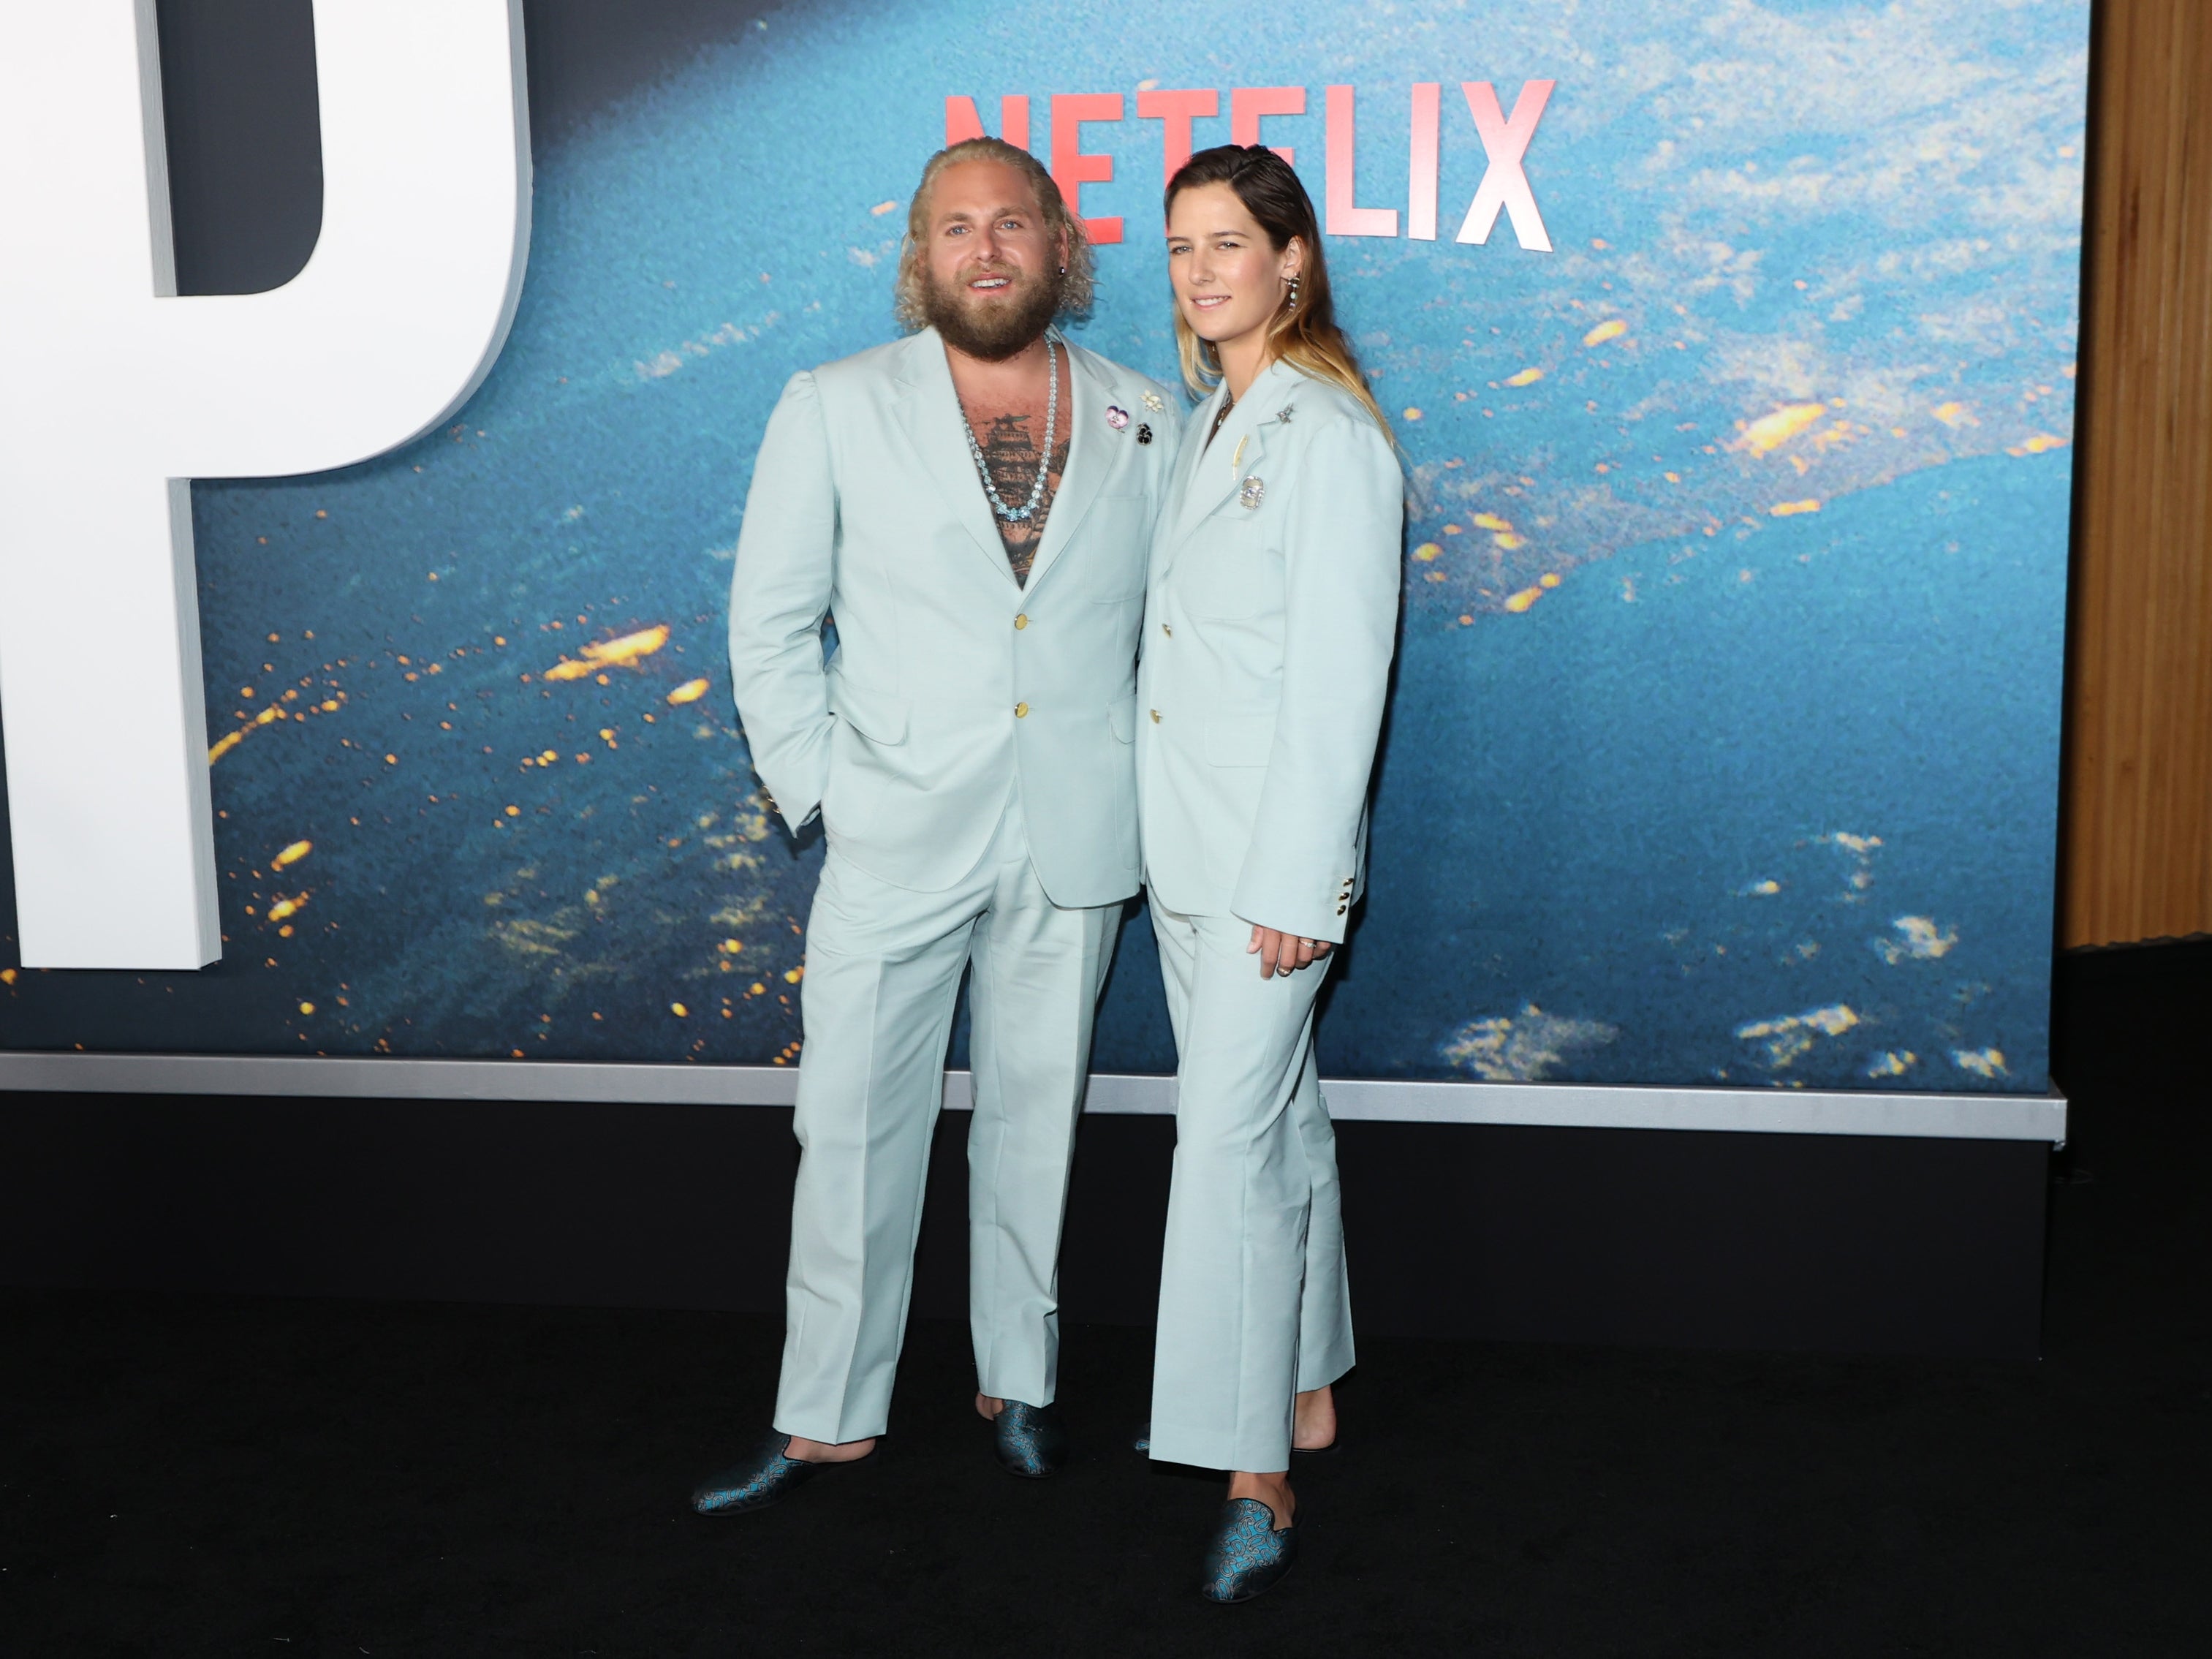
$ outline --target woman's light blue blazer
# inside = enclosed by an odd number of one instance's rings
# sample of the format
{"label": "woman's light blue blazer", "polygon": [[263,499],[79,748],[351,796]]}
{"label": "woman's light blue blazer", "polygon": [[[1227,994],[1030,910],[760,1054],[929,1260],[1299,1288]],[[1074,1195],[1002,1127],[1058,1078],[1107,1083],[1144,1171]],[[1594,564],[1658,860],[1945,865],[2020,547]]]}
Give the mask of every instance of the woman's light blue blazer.
{"label": "woman's light blue blazer", "polygon": [[1208,447],[1206,438],[1226,390],[1219,389],[1192,414],[1150,555],[1138,705],[1137,789],[1146,876],[1155,901],[1186,915],[1227,915],[1297,935],[1341,943],[1364,881],[1366,805],[1397,629],[1405,483],[1392,442],[1352,395],[1279,361],[1256,377]]}

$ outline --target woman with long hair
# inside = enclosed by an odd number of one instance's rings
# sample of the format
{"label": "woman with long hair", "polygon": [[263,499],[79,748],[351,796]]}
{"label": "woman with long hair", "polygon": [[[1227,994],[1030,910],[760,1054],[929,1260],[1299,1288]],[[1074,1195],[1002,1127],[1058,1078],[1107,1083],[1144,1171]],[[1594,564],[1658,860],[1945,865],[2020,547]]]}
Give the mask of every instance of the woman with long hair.
{"label": "woman with long hair", "polygon": [[1154,1459],[1231,1470],[1228,1500],[1208,1552],[1201,1590],[1216,1601],[1244,1601],[1279,1580],[1297,1553],[1290,1453],[1332,1446],[1337,1428],[1331,1384],[1353,1364],[1333,1131],[1316,1079],[1315,999],[1362,890],[1367,799],[1396,632],[1404,483],[1387,425],[1336,323],[1314,207],[1291,167],[1264,147],[1223,146],[1194,155],[1166,188],[1167,246],[1183,374],[1202,402],[1190,419],[1152,550],[1139,702],[1140,826],[1151,908],[1178,1051],[1177,1142],[1166,1238],[1148,1449]]}

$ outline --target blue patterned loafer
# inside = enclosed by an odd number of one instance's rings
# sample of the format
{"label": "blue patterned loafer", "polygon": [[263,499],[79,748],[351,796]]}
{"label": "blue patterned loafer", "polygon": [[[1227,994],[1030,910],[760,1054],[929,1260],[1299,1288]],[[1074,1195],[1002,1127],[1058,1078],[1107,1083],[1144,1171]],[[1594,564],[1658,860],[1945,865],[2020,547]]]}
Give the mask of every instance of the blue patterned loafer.
{"label": "blue patterned loafer", "polygon": [[992,1422],[994,1450],[1000,1462],[1011,1474],[1026,1479],[1044,1479],[1060,1473],[1069,1454],[1069,1438],[1055,1407],[1035,1407],[1009,1399]]}
{"label": "blue patterned loafer", "polygon": [[1238,1498],[1225,1504],[1206,1556],[1200,1592],[1211,1601],[1227,1605],[1248,1601],[1274,1587],[1288,1571],[1297,1557],[1297,1526],[1275,1529],[1271,1506],[1259,1499]]}
{"label": "blue patterned loafer", "polygon": [[825,1464],[792,1459],[784,1454],[792,1437],[772,1431],[746,1460],[706,1480],[691,1493],[691,1507],[702,1516],[726,1516],[755,1510],[776,1502],[825,1468],[848,1468],[874,1457],[881,1442],[861,1458],[841,1464]]}

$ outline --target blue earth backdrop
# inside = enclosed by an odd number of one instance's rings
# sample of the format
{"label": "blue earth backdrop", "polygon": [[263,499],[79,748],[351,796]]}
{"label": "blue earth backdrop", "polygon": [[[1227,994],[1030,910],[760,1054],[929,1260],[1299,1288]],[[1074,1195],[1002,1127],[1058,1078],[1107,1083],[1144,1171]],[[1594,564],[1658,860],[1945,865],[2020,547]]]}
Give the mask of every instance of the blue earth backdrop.
{"label": "blue earth backdrop", "polygon": [[[24,973],[0,975],[0,1041],[13,1048],[793,1063],[807,907],[821,853],[768,815],[731,704],[723,636],[732,555],[762,423],[789,373],[890,337],[890,288],[910,181],[945,134],[945,98],[1027,94],[1044,156],[1052,94],[1121,92],[1129,119],[1082,129],[1115,176],[1084,187],[1084,212],[1125,218],[1080,342],[1170,380],[1175,362],[1158,217],[1163,129],[1135,115],[1139,88],[1218,88],[1196,143],[1226,142],[1232,87],[1305,87],[1307,112],[1266,122],[1322,200],[1325,86],[1357,87],[1358,202],[1406,211],[1409,88],[1443,83],[1439,240],[1330,237],[1341,309],[1403,448],[1409,483],[1403,637],[1375,809],[1370,893],[1322,1028],[1331,1075],[2030,1091],[2045,1090],[2087,59],[2087,0],[1660,0],[1545,9],[1475,0],[1218,9],[1078,0],[1036,25],[939,0],[897,7],[850,0],[708,25],[668,74],[537,127],[535,233],[518,322],[491,378],[452,422],[404,450],[339,474],[193,486],[226,955],[201,975]],[[1533,78],[1558,82],[1525,163],[1555,251],[1523,249],[1504,218],[1481,246],[1451,240],[1485,164],[1459,82],[1492,81],[1507,110]],[[1173,1068],[1148,928],[1133,905],[1098,1031],[1101,1070]]]}

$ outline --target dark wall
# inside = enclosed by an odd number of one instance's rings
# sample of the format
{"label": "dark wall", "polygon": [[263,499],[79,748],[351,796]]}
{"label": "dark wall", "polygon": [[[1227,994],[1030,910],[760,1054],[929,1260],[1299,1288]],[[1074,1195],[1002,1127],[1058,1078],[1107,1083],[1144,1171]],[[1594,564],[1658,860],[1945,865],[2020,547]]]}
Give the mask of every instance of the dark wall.
{"label": "dark wall", "polygon": [[[780,1308],[795,1150],[787,1109],[0,1094],[0,1283],[766,1310]],[[1347,1122],[1338,1132],[1359,1327],[1377,1334],[2027,1356],[2037,1346],[2047,1148],[2032,1143]],[[1062,1288],[1067,1318],[1143,1325],[1153,1318],[1173,1138],[1170,1119],[1091,1116],[1084,1122],[1066,1225]],[[965,1115],[939,1124],[915,1304],[918,1316],[965,1316]]]}
{"label": "dark wall", "polygon": [[285,283],[304,266],[319,234],[323,187],[311,0],[157,0],[178,291],[187,295],[264,292]]}

